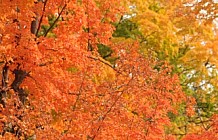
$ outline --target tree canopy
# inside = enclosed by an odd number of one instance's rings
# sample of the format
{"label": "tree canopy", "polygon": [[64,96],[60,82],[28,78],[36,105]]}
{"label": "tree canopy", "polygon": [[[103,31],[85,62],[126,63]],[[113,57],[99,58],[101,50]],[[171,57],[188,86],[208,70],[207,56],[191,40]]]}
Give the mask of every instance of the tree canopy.
{"label": "tree canopy", "polygon": [[176,140],[218,140],[218,92],[217,49],[218,41],[217,13],[218,5],[217,1],[209,0],[196,1],[192,0],[183,1],[179,0],[169,1],[153,0],[28,0],[0,0],[0,71],[1,75],[0,94],[0,139],[28,140],[55,139],[90,140],[115,139]]}

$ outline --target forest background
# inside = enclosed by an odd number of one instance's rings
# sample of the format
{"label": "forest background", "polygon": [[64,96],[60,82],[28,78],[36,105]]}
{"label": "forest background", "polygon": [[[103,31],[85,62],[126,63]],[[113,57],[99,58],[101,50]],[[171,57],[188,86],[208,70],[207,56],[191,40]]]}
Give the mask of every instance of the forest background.
{"label": "forest background", "polygon": [[70,140],[84,139],[89,140],[115,139],[136,140],[218,140],[218,73],[217,69],[218,61],[218,23],[217,16],[218,2],[214,0],[90,0],[0,0],[0,62],[1,72],[0,105],[0,139],[25,140],[61,139]]}

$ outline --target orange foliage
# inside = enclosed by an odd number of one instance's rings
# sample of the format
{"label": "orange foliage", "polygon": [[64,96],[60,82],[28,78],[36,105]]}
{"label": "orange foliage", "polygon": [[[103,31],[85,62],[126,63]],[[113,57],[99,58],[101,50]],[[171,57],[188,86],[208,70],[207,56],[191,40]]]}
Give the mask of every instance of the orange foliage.
{"label": "orange foliage", "polygon": [[[152,140],[173,139],[173,137],[165,133],[165,127],[170,125],[170,120],[167,114],[169,112],[177,113],[177,109],[181,103],[188,101],[181,89],[177,75],[172,75],[170,66],[164,62],[161,66],[160,70],[152,68],[159,62],[154,62],[143,57],[138,51],[138,43],[133,41],[115,41],[111,39],[114,28],[111,23],[117,21],[124,12],[123,4],[114,0],[90,0],[78,1],[74,0],[70,1],[54,0],[23,0],[22,3],[17,0],[5,0],[0,2],[0,56],[2,72],[0,121],[1,138],[8,139],[101,139],[147,139]],[[114,67],[101,58],[97,52],[97,44],[99,43],[111,45],[119,58]],[[31,33],[33,21],[38,22],[34,32]],[[50,25],[48,17],[54,15],[54,20]],[[107,77],[107,78],[99,80],[94,77]],[[46,31],[41,29],[47,25]],[[109,74],[103,75],[107,69]],[[111,80],[107,80],[110,76],[114,78]]]}
{"label": "orange foliage", "polygon": [[211,119],[210,123],[210,127],[206,128],[208,129],[203,129],[199,132],[195,134],[189,134],[185,136],[182,140],[217,140],[218,138],[218,115],[214,115]]}

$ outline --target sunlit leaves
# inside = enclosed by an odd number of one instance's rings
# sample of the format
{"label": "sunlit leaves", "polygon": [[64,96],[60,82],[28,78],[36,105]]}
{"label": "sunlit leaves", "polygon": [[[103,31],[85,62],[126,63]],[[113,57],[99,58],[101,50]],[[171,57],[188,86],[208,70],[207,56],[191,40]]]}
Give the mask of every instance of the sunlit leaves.
{"label": "sunlit leaves", "polygon": [[[188,139],[201,137],[215,139],[217,130],[217,118],[215,114],[217,107],[217,93],[216,48],[217,42],[214,38],[210,24],[199,24],[199,6],[194,10],[180,1],[128,0],[117,1],[113,0],[82,0],[72,1],[50,0],[26,0],[22,2],[5,0],[0,2],[0,65],[1,69],[0,124],[1,138],[6,139],[109,139],[147,139],[151,140],[176,139],[176,135],[188,135],[183,138]],[[215,7],[209,2],[208,7]],[[197,18],[194,12],[198,13]]]}

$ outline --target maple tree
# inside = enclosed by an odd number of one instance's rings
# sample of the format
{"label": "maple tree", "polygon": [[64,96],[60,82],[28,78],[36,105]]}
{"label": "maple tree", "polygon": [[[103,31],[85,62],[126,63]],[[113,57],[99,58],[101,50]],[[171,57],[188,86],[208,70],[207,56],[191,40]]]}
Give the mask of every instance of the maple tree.
{"label": "maple tree", "polygon": [[[184,140],[195,139],[217,139],[217,118],[214,109],[204,111],[208,117],[204,120],[201,116],[190,123],[190,119],[196,116],[194,107],[203,105],[205,98],[197,100],[197,90],[190,90],[195,83],[199,84],[206,79],[212,79],[211,83],[217,83],[214,77],[216,70],[213,66],[214,75],[208,74],[208,69],[199,74],[207,75],[205,77],[195,74],[190,78],[193,82],[182,81],[193,69],[198,72],[202,70],[200,66],[206,62],[211,66],[216,63],[216,41],[211,33],[210,26],[215,16],[209,16],[209,20],[204,17],[205,23],[198,27],[199,20],[202,16],[195,17],[200,11],[202,4],[197,5],[194,13],[180,1],[169,2],[163,1],[121,0],[123,1],[108,0],[23,0],[21,4],[19,0],[0,0],[0,65],[1,69],[0,120],[0,135],[2,139],[114,139],[147,139],[151,140],[174,139],[178,138],[175,133],[180,123],[190,129],[184,135]],[[187,63],[193,57],[200,58],[197,52],[199,48],[205,56],[198,62],[194,61]],[[207,42],[207,48],[212,49],[214,54],[204,54],[208,51],[201,45],[202,41]],[[207,105],[215,105],[216,102],[207,97]],[[192,65],[196,66],[186,72],[180,72],[185,68],[189,69]],[[216,85],[210,96],[215,96]],[[208,90],[200,88],[200,92],[204,91],[203,96]],[[211,126],[204,130],[201,126]],[[190,36],[187,40],[183,40],[185,36]],[[205,61],[209,56],[211,57],[210,61]],[[197,123],[200,118],[200,129]],[[187,83],[186,87],[179,84]],[[208,5],[214,7],[214,3]],[[190,15],[180,17],[189,13]]]}
{"label": "maple tree", "polygon": [[180,138],[189,133],[197,133],[201,131],[206,131],[210,129],[213,123],[211,123],[211,116],[217,113],[217,93],[215,81],[217,76],[216,64],[216,56],[212,48],[216,46],[214,40],[217,39],[214,33],[215,29],[213,22],[216,18],[217,1],[172,1],[173,2],[155,0],[147,1],[137,0],[133,0],[130,9],[130,15],[133,15],[128,19],[134,27],[130,29],[134,37],[141,42],[141,51],[147,56],[159,60],[167,60],[173,67],[173,73],[177,73],[179,75],[181,84],[185,93],[189,96],[193,96],[196,100],[197,103],[195,107],[196,115],[189,117],[184,114],[184,109],[181,108],[179,115],[169,114],[172,121],[176,123],[174,127],[169,131]]}

